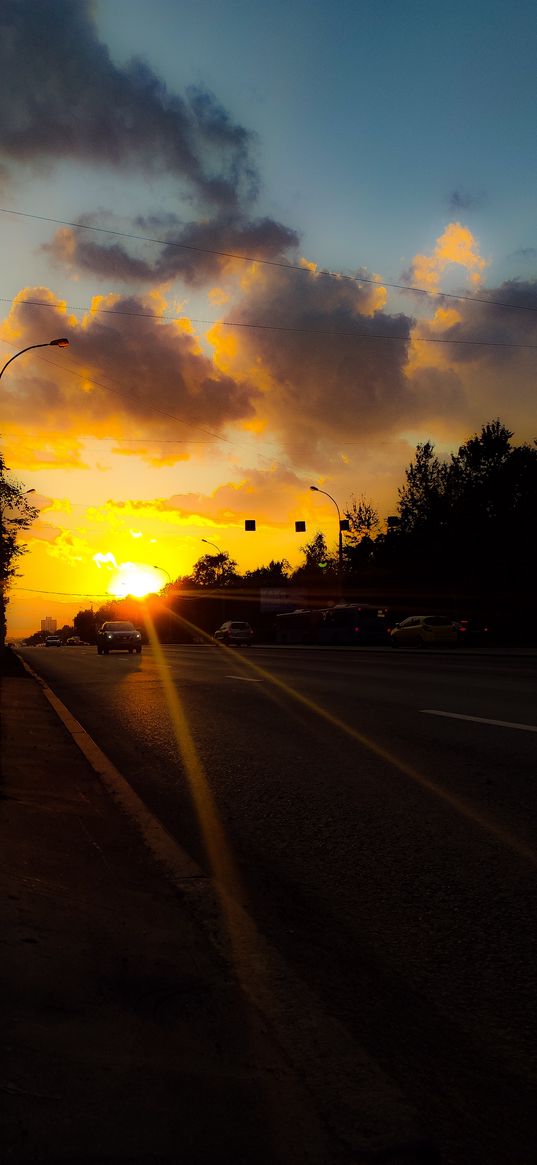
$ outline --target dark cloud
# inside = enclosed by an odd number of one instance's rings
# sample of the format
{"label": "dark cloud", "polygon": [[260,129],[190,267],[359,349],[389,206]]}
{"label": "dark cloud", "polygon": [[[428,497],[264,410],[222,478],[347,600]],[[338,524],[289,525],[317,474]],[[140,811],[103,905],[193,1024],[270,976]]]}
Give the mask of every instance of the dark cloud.
{"label": "dark cloud", "polygon": [[454,190],[450,193],[447,201],[449,210],[455,212],[465,211],[479,208],[485,203],[485,196],[481,193],[472,193],[466,190],[458,188]]}
{"label": "dark cloud", "polygon": [[[44,360],[16,367],[3,396],[3,415],[9,423],[25,425],[31,416],[33,424],[47,432],[53,429],[59,438],[64,432],[77,436],[140,437],[193,440],[197,446],[205,434],[208,442],[228,425],[253,418],[257,391],[245,378],[241,382],[218,370],[199,346],[195,337],[178,325],[157,319],[154,295],[147,299],[110,297],[99,305],[125,312],[128,316],[89,315],[78,325],[59,308],[51,307],[44,322],[42,309],[17,300],[9,317],[9,325],[16,330],[19,344],[34,343],[36,335],[68,335],[72,347],[56,357],[50,370]],[[52,296],[44,287],[25,290],[24,297],[52,302]],[[185,456],[168,445],[163,452],[167,460]]]}
{"label": "dark cloud", "polygon": [[[474,297],[457,303],[453,323],[439,331],[438,320],[433,328],[421,320],[418,334],[448,341],[439,348],[433,345],[420,345],[420,368],[413,378],[418,387],[436,382],[439,397],[458,381],[460,402],[459,416],[470,426],[478,427],[488,419],[499,416],[514,430],[519,440],[533,440],[535,433],[535,373],[537,350],[537,280],[505,282],[494,288],[478,288]],[[455,310],[451,303],[450,314]]]}
{"label": "dark cloud", "polygon": [[121,68],[114,64],[105,45],[98,38],[92,16],[93,4],[88,0],[3,0],[0,16],[0,151],[5,162],[47,163],[62,159],[173,175],[208,203],[221,208],[238,207],[257,193],[258,177],[252,158],[253,135],[233,121],[213,95],[199,87],[187,89],[183,96],[171,92],[146,63],[136,60]]}
{"label": "dark cloud", "polygon": [[[537,280],[509,280],[494,288],[479,288],[474,298],[469,297],[456,303],[459,320],[442,332],[442,339],[454,341],[449,347],[449,358],[454,366],[470,362],[477,362],[482,365],[513,364],[517,358],[518,346],[537,345]],[[427,334],[427,325],[420,327],[420,334]]]}
{"label": "dark cloud", "polygon": [[[179,278],[189,285],[198,286],[217,277],[231,265],[236,269],[237,265],[228,255],[238,255],[260,259],[275,259],[283,256],[286,250],[299,244],[296,232],[270,219],[249,219],[244,215],[234,214],[194,223],[183,224],[171,214],[164,220],[138,220],[137,230],[160,238],[161,244],[128,243],[128,247],[122,243],[114,242],[103,244],[88,232],[64,227],[57,232],[52,242],[43,248],[57,261],[106,279],[164,284]],[[148,250],[153,254],[147,259]],[[133,253],[136,246],[139,254]]]}
{"label": "dark cloud", "polygon": [[534,261],[537,257],[537,248],[531,246],[529,247],[521,248],[512,253],[512,258],[519,259],[526,261]]}
{"label": "dark cloud", "polygon": [[238,368],[257,370],[261,384],[268,384],[258,409],[265,415],[270,430],[278,432],[290,453],[309,466],[347,438],[370,436],[393,429],[402,422],[406,424],[418,415],[418,404],[405,372],[412,320],[404,314],[390,315],[383,310],[385,295],[381,286],[362,285],[353,281],[316,273],[263,268],[248,287],[246,296],[227,318],[249,327],[232,331],[238,350],[230,366],[238,374]]}

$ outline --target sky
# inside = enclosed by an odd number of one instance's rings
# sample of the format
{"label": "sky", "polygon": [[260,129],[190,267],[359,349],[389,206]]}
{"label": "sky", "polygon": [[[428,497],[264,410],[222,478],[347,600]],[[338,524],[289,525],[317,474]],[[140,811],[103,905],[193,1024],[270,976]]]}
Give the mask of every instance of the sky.
{"label": "sky", "polygon": [[[196,0],[4,0],[0,15],[0,233],[3,260],[0,299],[0,362],[24,349],[65,335],[70,347],[27,351],[9,366],[0,383],[0,440],[7,464],[39,509],[8,607],[8,634],[14,638],[34,632],[47,615],[67,624],[78,610],[130,591],[154,590],[189,572],[211,542],[247,570],[283,557],[297,567],[303,545],[321,529],[335,546],[338,516],[332,502],[308,486],[327,491],[344,511],[354,497],[370,500],[384,521],[393,512],[417,443],[429,439],[444,457],[490,420],[500,416],[518,442],[534,440],[537,355],[536,88],[537,8],[527,0],[374,2],[370,0]],[[306,535],[295,533],[295,520],[306,521]],[[245,519],[256,519],[256,532],[245,532]]]}

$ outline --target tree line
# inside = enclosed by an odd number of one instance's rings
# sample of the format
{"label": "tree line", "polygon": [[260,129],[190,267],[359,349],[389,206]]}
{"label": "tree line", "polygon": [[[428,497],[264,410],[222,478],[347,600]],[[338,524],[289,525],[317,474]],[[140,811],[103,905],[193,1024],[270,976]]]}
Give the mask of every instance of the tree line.
{"label": "tree line", "polygon": [[344,512],[347,522],[340,573],[337,546],[330,546],[321,531],[301,548],[303,560],[295,571],[284,558],[242,573],[228,553],[202,555],[189,576],[181,576],[144,602],[129,598],[107,602],[97,610],[80,611],[74,618],[74,631],[86,640],[94,641],[95,627],[107,619],[128,618],[141,624],[144,611],[149,611],[163,640],[192,639],[192,626],[211,632],[225,618],[245,618],[267,632],[277,607],[270,603],[270,591],[292,605],[319,604],[342,601],[368,601],[392,607],[402,614],[413,611],[442,610],[454,617],[474,612],[496,622],[508,620],[513,628],[520,619],[533,631],[536,552],[534,527],[537,504],[537,444],[512,444],[513,434],[498,418],[488,423],[448,458],[438,457],[431,441],[419,444],[399,490],[397,510],[383,531],[377,509],[365,496],[351,498]]}

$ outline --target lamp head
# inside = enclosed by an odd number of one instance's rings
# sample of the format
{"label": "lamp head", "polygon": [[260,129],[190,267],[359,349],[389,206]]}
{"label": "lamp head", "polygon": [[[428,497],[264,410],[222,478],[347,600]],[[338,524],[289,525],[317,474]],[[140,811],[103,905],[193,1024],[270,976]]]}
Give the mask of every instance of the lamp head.
{"label": "lamp head", "polygon": [[313,485],[309,486],[310,490],[317,492],[319,492],[319,488],[317,486]]}
{"label": "lamp head", "polygon": [[69,341],[66,337],[55,339],[49,342],[49,346],[57,346],[63,348],[69,346]]}

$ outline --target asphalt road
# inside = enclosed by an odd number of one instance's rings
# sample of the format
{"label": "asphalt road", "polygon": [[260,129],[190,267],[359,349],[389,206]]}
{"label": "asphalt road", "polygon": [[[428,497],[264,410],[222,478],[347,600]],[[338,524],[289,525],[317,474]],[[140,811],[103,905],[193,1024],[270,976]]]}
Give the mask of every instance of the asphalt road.
{"label": "asphalt road", "polygon": [[322,1001],[324,1007],[397,1083],[417,1111],[446,1165],[533,1165],[537,1157],[535,1094],[537,1072],[536,961],[537,658],[492,654],[257,647],[240,654],[209,646],[169,647],[163,651],[176,711],[170,714],[163,671],[150,648],[139,657],[118,654],[100,658],[94,649],[24,649],[22,654],[40,672],[182,846],[206,869],[209,861],[191,793],[192,768],[200,761],[240,875],[242,900],[257,926]]}

